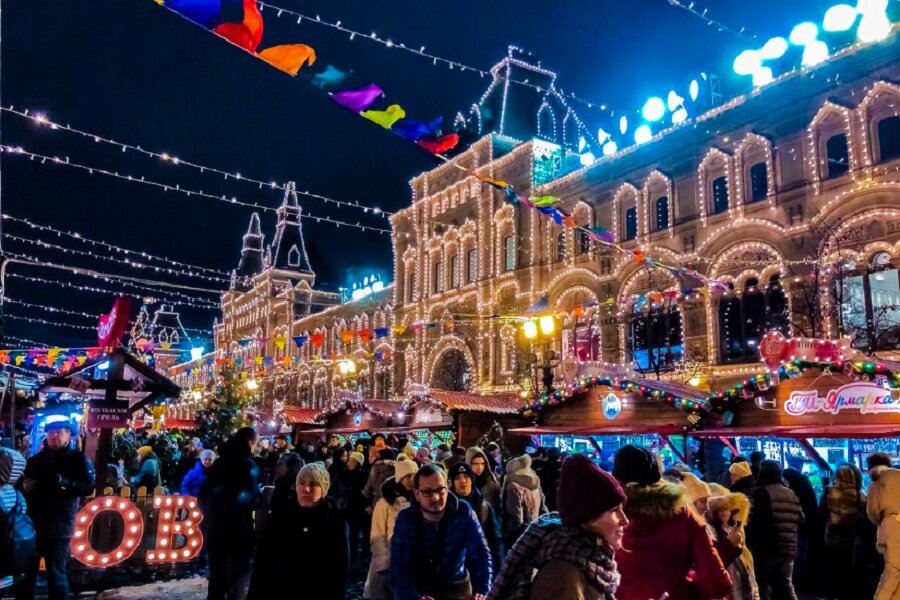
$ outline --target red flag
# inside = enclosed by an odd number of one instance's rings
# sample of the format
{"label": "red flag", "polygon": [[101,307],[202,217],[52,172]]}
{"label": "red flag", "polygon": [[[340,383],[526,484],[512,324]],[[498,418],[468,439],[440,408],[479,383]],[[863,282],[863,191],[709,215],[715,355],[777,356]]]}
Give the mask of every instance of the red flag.
{"label": "red flag", "polygon": [[455,133],[447,134],[435,140],[420,140],[416,142],[421,147],[434,154],[442,154],[454,148],[459,143],[459,136]]}

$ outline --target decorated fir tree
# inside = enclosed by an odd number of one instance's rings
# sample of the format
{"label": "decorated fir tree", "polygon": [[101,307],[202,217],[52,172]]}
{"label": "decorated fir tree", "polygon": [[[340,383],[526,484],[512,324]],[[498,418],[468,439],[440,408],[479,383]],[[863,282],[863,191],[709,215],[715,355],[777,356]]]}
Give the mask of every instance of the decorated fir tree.
{"label": "decorated fir tree", "polygon": [[209,386],[204,396],[205,406],[196,412],[197,434],[207,448],[216,448],[237,430],[250,424],[247,412],[255,398],[255,393],[247,385],[247,380],[242,378],[240,370],[233,365],[222,365],[215,382]]}

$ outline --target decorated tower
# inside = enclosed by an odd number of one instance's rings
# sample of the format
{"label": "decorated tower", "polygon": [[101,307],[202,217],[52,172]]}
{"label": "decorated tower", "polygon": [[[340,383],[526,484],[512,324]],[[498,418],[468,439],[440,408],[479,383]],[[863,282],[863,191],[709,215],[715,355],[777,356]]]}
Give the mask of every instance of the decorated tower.
{"label": "decorated tower", "polygon": [[179,362],[185,353],[190,350],[192,340],[180,321],[180,314],[169,305],[161,304],[159,309],[155,312],[150,326],[150,330],[155,347],[154,353],[156,362],[155,366],[159,370],[164,371],[173,365]]}
{"label": "decorated tower", "polygon": [[306,279],[312,286],[315,274],[310,264],[304,242],[301,220],[301,214],[302,210],[299,204],[295,183],[289,181],[285,187],[285,192],[282,204],[277,211],[277,220],[275,237],[270,248],[268,267],[297,279]]}
{"label": "decorated tower", "polygon": [[259,214],[254,212],[251,217],[247,233],[243,237],[243,244],[239,264],[236,270],[232,272],[231,290],[248,291],[253,285],[252,278],[263,271],[264,267],[263,247],[264,235],[261,230]]}

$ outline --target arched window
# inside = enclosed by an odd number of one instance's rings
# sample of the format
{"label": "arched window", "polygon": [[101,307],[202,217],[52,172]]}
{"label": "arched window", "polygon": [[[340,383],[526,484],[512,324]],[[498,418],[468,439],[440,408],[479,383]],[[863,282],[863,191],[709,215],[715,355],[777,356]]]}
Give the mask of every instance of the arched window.
{"label": "arched window", "polygon": [[661,196],[655,202],[655,230],[660,231],[669,228],[669,200],[668,196]]}
{"label": "arched window", "polygon": [[785,334],[789,333],[787,301],[779,275],[771,275],[768,285],[762,289],[757,278],[748,278],[740,298],[730,294],[719,301],[719,344],[722,362],[741,362],[757,360],[759,356],[759,342],[767,331],[778,330]]}
{"label": "arched window", "polygon": [[767,166],[765,162],[760,162],[751,166],[749,174],[750,182],[750,203],[763,200],[768,196],[768,179]]}
{"label": "arched window", "polygon": [[434,266],[433,281],[433,290],[435,294],[442,292],[444,287],[443,274],[443,265],[442,261],[437,261]]}
{"label": "arched window", "polygon": [[896,116],[890,116],[878,122],[877,129],[879,148],[879,155],[882,162],[900,157],[900,117]]}
{"label": "arched window", "polygon": [[504,263],[505,271],[507,272],[515,270],[517,263],[516,241],[514,236],[511,235],[504,238],[504,254],[505,252]]}
{"label": "arched window", "polygon": [[677,306],[667,302],[659,304],[648,301],[636,303],[630,325],[630,336],[633,359],[639,371],[659,373],[671,370],[680,360],[683,354],[682,316]]}
{"label": "arched window", "polygon": [[849,156],[848,139],[846,134],[841,133],[831,136],[826,143],[826,149],[827,179],[839,177],[849,171]]}
{"label": "arched window", "polygon": [[566,257],[566,233],[567,232],[563,231],[558,234],[557,239],[557,261],[564,261]]}
{"label": "arched window", "polygon": [[625,215],[625,240],[634,240],[637,236],[638,225],[637,212],[637,207],[631,207],[626,210]]}
{"label": "arched window", "polygon": [[458,254],[456,254],[451,257],[451,261],[450,265],[451,269],[450,278],[451,276],[450,285],[451,288],[455,288],[459,287],[460,283],[460,258]]}
{"label": "arched window", "polygon": [[574,239],[575,253],[578,255],[586,254],[590,252],[591,247],[589,234],[586,231],[579,229],[574,232]]}
{"label": "arched window", "polygon": [[839,273],[835,281],[836,291],[841,308],[841,327],[850,339],[853,347],[866,350],[870,352],[900,347],[900,283],[897,268],[892,262],[891,256],[884,251],[876,254],[867,265],[849,265],[850,273]]}
{"label": "arched window", "polygon": [[410,304],[413,300],[414,273],[411,271],[408,272],[406,277],[405,296],[405,302]]}
{"label": "arched window", "polygon": [[467,251],[467,261],[468,265],[467,272],[467,283],[471,283],[477,280],[477,250],[473,248]]}
{"label": "arched window", "polygon": [[713,214],[719,214],[728,210],[729,205],[728,192],[728,186],[727,177],[723,175],[713,180],[712,185]]}

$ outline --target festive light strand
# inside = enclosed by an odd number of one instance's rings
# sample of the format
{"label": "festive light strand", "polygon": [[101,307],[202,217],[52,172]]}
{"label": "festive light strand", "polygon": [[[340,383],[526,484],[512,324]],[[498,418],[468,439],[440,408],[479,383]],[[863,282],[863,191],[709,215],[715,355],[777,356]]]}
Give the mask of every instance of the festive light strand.
{"label": "festive light strand", "polygon": [[86,256],[98,260],[102,260],[116,263],[139,269],[147,269],[162,273],[200,278],[209,281],[228,283],[230,280],[222,277],[202,275],[181,270],[149,265],[126,259],[125,260],[110,256],[97,254],[87,251],[72,249],[38,239],[25,238],[11,234],[3,233],[2,237],[18,242],[80,256]]}
{"label": "festive light strand", "polygon": [[47,348],[52,345],[25,338],[9,335],[4,335],[3,338],[5,340],[10,340],[20,342],[28,345],[32,345],[37,346],[43,348]]}
{"label": "festive light strand", "polygon": [[[263,211],[277,212],[276,208],[271,207],[252,202],[242,201],[233,196],[229,199],[224,195],[217,196],[209,193],[182,188],[178,183],[174,185],[161,183],[141,177],[126,175],[100,168],[87,166],[72,162],[67,158],[53,157],[30,152],[19,146],[0,145],[0,151],[14,155],[27,157],[33,160],[40,160],[42,165],[49,161],[52,164],[62,165],[86,171],[90,174],[99,174],[136,183],[140,183],[168,191],[178,192],[189,197],[196,196],[214,200],[230,204],[252,208]],[[348,227],[390,235],[391,231],[387,229],[343,221],[323,216],[308,214],[301,212],[300,217],[304,219],[333,224],[337,227]]]}
{"label": "festive light strand", "polygon": [[[124,151],[132,151],[140,153],[152,158],[156,158],[173,165],[190,167],[203,173],[208,172],[223,176],[226,180],[231,179],[258,185],[259,190],[266,188],[287,191],[287,186],[272,181],[266,182],[244,175],[240,172],[231,172],[186,160],[168,153],[159,153],[147,150],[139,146],[121,142],[50,120],[43,113],[31,113],[29,109],[18,110],[12,105],[8,107],[0,107],[0,111],[5,111],[31,120],[37,124],[47,126],[54,130],[63,130],[90,139],[95,142],[109,144]],[[377,208],[354,202],[341,201],[305,190],[294,190],[297,194],[337,205],[360,209],[367,213],[388,217],[394,213]]]}
{"label": "festive light strand", "polygon": [[[126,282],[115,282],[121,285],[138,289],[148,290],[160,296],[158,300],[177,307],[187,307],[206,310],[219,310],[219,304],[205,299],[190,296],[176,292],[165,291]],[[76,290],[115,296],[127,296],[142,301],[148,298],[147,294],[133,294],[127,292],[74,284],[69,282],[47,279],[15,273],[7,273],[7,277],[20,279],[35,283],[39,283],[58,286]],[[164,294],[174,294],[178,297],[192,298],[190,300],[177,300],[167,297],[160,297]]]}
{"label": "festive light strand", "polygon": [[22,316],[20,315],[6,314],[5,318],[24,321],[31,323],[41,324],[60,327],[66,327],[83,330],[96,331],[96,327],[69,323],[63,323],[54,321],[50,321],[38,318]]}
{"label": "festive light strand", "polygon": [[133,254],[149,260],[155,260],[174,265],[230,277],[230,273],[223,271],[173,260],[166,257],[159,257],[146,252],[132,250],[102,241],[85,237],[76,232],[60,230],[52,227],[36,223],[27,219],[15,217],[7,214],[0,215],[3,219],[24,224],[33,229],[54,233],[60,236],[66,236],[86,244],[97,245],[128,255]]}
{"label": "festive light strand", "polygon": [[717,28],[719,32],[727,32],[744,39],[752,41],[758,39],[758,35],[745,33],[747,28],[743,27],[737,30],[717,20],[711,18],[707,16],[708,9],[704,8],[701,13],[695,7],[695,2],[691,1],[686,5],[679,0],[665,0],[668,4],[686,11],[705,22],[708,26]]}

